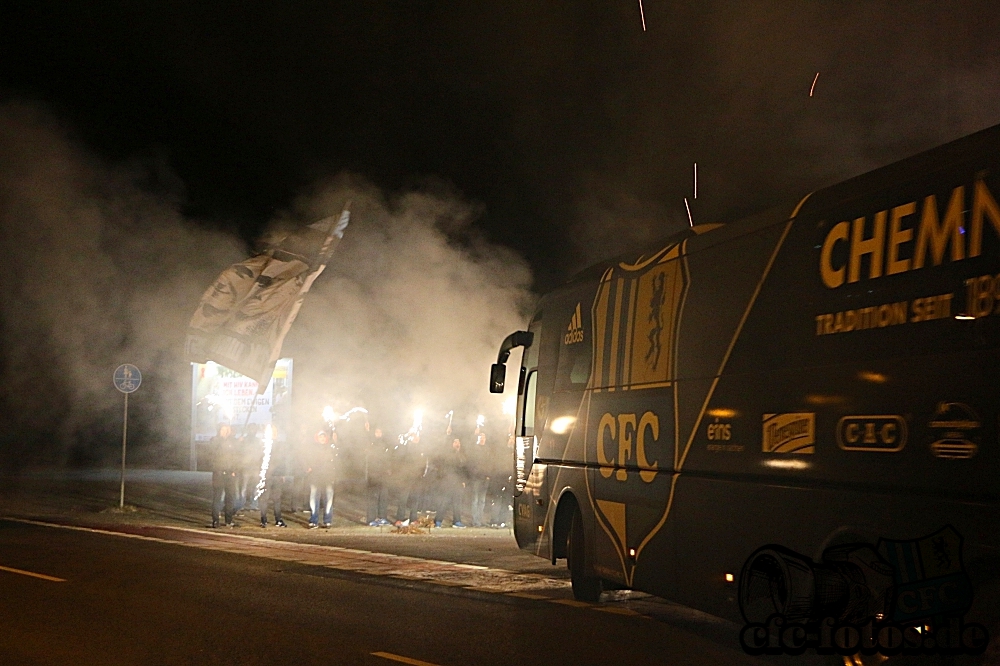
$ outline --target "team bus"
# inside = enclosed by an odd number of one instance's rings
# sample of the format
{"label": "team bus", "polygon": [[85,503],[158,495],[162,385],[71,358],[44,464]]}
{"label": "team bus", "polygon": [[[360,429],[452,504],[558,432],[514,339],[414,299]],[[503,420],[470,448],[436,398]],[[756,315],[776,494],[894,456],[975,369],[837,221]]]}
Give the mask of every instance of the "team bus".
{"label": "team bus", "polygon": [[[566,558],[576,598],[594,601],[606,589],[638,589],[743,623],[790,622],[896,622],[883,639],[908,645],[958,617],[990,629],[996,649],[1000,554],[1000,129],[999,125],[736,222],[693,226],[648,250],[594,265],[543,298],[526,329],[507,336],[491,375],[491,391],[502,392],[510,350],[522,346],[516,417],[515,536],[520,547],[553,561]],[[983,634],[977,629],[966,636],[981,653]],[[759,646],[762,634],[749,632],[745,641]]]}

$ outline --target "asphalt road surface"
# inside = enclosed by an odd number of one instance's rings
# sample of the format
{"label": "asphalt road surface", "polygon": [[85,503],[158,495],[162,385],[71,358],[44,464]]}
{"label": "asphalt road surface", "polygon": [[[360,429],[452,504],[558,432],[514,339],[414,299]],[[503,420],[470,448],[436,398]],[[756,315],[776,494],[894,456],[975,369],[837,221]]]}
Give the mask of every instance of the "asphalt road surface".
{"label": "asphalt road surface", "polygon": [[[407,579],[384,562],[372,564],[361,551],[337,550],[336,558],[353,558],[369,571],[396,571],[392,577],[322,565],[313,552],[287,557],[287,547],[320,549],[316,546],[281,545],[245,537],[228,537],[233,546],[193,530],[190,544],[171,543],[172,536],[117,535],[0,519],[0,665],[237,664],[244,666],[280,664],[427,664],[445,666],[464,664],[724,664],[757,663],[724,642],[621,608],[574,604],[571,599],[477,591],[460,586]],[[414,568],[434,566],[410,557]],[[236,545],[249,551],[230,552]]]}

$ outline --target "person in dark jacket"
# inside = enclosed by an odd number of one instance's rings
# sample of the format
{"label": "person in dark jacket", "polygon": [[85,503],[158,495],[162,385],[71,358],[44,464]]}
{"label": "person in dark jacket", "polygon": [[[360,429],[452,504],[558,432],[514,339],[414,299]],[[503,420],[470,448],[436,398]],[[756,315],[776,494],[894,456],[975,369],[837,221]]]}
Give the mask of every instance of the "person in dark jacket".
{"label": "person in dark jacket", "polygon": [[446,513],[450,508],[452,514],[452,527],[459,528],[466,527],[462,521],[462,507],[465,489],[468,481],[468,462],[459,437],[453,437],[450,451],[440,458],[438,462],[439,488],[441,503],[435,517],[435,527],[441,527]]}
{"label": "person in dark jacket", "polygon": [[235,498],[237,490],[236,485],[239,462],[236,440],[232,436],[230,425],[220,424],[217,435],[210,442],[209,447],[212,458],[212,484],[213,490],[212,513],[212,527],[216,528],[219,524],[219,515],[224,507],[225,525],[231,527],[235,526],[233,519]]}
{"label": "person in dark jacket", "polygon": [[411,437],[402,436],[393,446],[389,456],[389,469],[392,492],[396,506],[395,523],[399,525],[416,521],[422,480],[425,469],[425,460],[420,453],[420,435],[416,434]]}
{"label": "person in dark jacket", "polygon": [[250,423],[238,444],[240,463],[237,478],[237,496],[235,504],[236,511],[241,512],[245,507],[256,511],[257,505],[254,499],[256,485],[259,479],[259,475],[263,454],[263,438],[258,424]]}
{"label": "person in dark jacket", "polygon": [[267,517],[268,503],[272,503],[275,522],[276,527],[286,527],[282,514],[282,500],[284,488],[289,484],[287,449],[289,444],[285,441],[279,440],[275,434],[270,458],[264,481],[264,489],[258,500],[261,519],[261,527],[267,527]]}
{"label": "person in dark jacket", "polygon": [[493,462],[490,447],[486,432],[485,424],[479,421],[473,435],[473,442],[468,448],[467,454],[468,462],[472,523],[474,527],[481,527],[484,523],[484,513],[486,508],[488,491],[491,479]]}
{"label": "person in dark jacket", "polygon": [[497,437],[492,440],[498,444],[492,448],[492,456],[490,493],[491,513],[489,523],[491,527],[505,527],[511,524],[512,517],[513,489],[514,446],[515,440],[513,435],[503,437],[501,433],[497,433]]}
{"label": "person in dark jacket", "polygon": [[388,481],[390,446],[383,434],[382,428],[376,426],[367,447],[366,462],[367,520],[369,526],[378,526],[388,524],[387,516],[389,493]]}
{"label": "person in dark jacket", "polygon": [[291,509],[294,514],[300,511],[308,511],[308,480],[307,480],[311,451],[315,443],[313,434],[307,425],[303,423],[299,427],[296,437],[288,442],[289,446],[286,450],[287,473],[293,478],[286,487],[291,496]]}
{"label": "person in dark jacket", "polygon": [[322,526],[326,528],[331,527],[334,502],[335,482],[337,473],[335,443],[325,430],[321,430],[316,435],[311,457],[311,464],[308,472],[310,492],[310,514],[309,529],[319,527],[321,500],[323,505]]}

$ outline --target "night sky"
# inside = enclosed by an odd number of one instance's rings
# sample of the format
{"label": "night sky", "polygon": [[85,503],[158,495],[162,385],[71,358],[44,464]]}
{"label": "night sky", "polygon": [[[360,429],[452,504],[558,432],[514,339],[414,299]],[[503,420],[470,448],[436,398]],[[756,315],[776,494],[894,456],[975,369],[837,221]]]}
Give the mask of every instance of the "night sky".
{"label": "night sky", "polygon": [[[637,2],[531,3],[365,2],[361,3],[45,2],[6,2],[0,13],[0,95],[41,102],[94,152],[112,160],[150,160],[165,165],[182,187],[185,213],[210,226],[238,228],[248,240],[311,181],[345,171],[361,175],[388,191],[450,191],[483,206],[476,225],[490,240],[510,246],[527,258],[542,290],[583,264],[675,230],[687,222],[682,199],[692,195],[692,163],[699,162],[699,199],[692,204],[697,223],[729,218],[857,173],[1000,121],[1000,14],[992,2],[668,2],[646,0],[644,33]],[[820,71],[813,98],[808,88]]]}

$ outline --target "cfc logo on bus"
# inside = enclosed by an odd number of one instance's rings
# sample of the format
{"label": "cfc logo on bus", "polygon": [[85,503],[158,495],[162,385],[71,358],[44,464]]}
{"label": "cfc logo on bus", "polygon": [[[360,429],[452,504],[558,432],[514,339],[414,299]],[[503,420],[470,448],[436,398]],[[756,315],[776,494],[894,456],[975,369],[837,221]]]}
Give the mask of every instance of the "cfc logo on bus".
{"label": "cfc logo on bus", "polygon": [[[657,473],[659,461],[648,462],[646,451],[647,444],[658,442],[660,427],[658,416],[650,410],[638,417],[634,412],[615,415],[608,413],[603,414],[598,425],[596,447],[600,473],[605,478],[610,478],[614,474],[617,481],[626,481],[628,477],[627,466],[638,467],[638,475],[645,483],[652,483]],[[607,455],[610,448],[611,456]]]}
{"label": "cfc logo on bus", "polygon": [[[958,261],[979,256],[982,252],[984,220],[989,220],[994,231],[1000,235],[1000,208],[983,180],[979,179],[973,184],[970,209],[965,186],[955,187],[940,213],[937,197],[933,194],[920,201],[912,201],[874,214],[870,221],[865,217],[837,223],[828,232],[822,244],[819,265],[822,282],[827,288],[834,289],[848,283],[855,283],[864,278],[872,279],[941,264],[947,260]],[[867,257],[867,274],[862,276],[862,259]]]}

